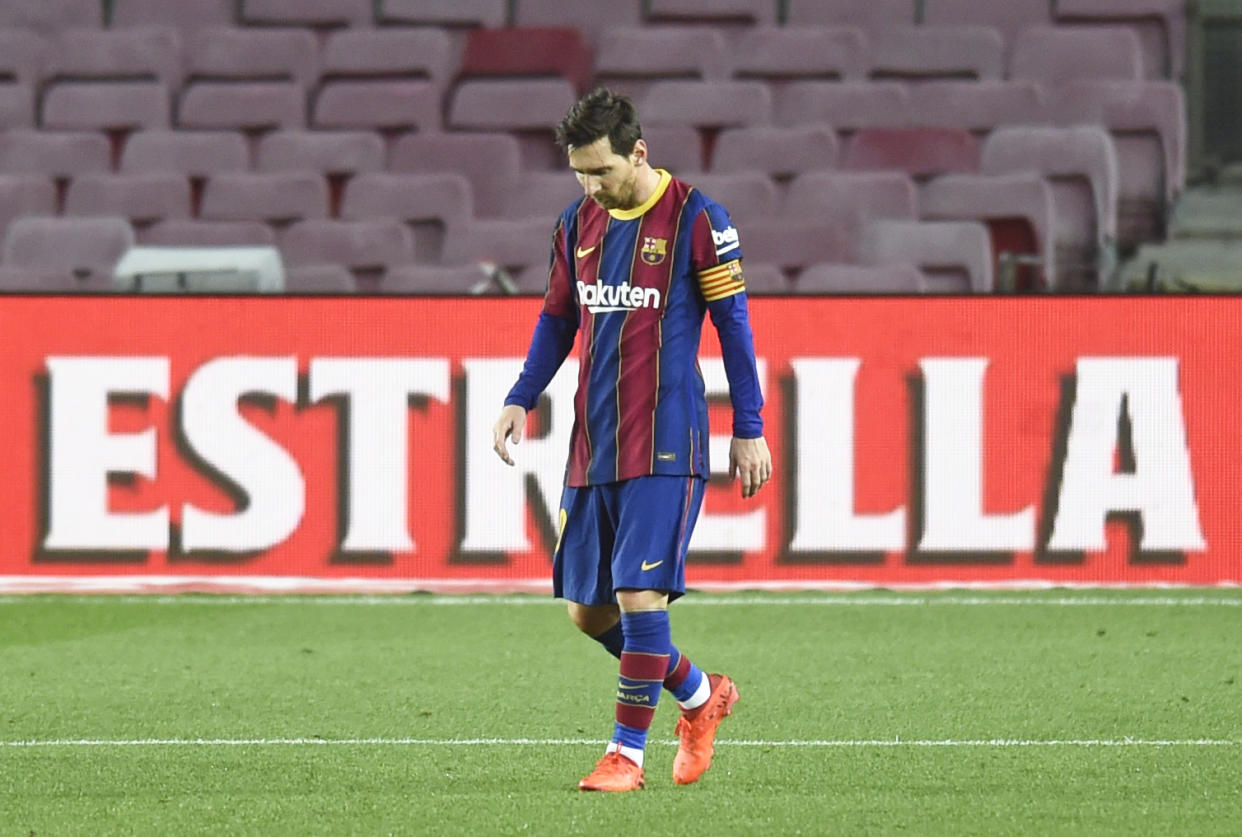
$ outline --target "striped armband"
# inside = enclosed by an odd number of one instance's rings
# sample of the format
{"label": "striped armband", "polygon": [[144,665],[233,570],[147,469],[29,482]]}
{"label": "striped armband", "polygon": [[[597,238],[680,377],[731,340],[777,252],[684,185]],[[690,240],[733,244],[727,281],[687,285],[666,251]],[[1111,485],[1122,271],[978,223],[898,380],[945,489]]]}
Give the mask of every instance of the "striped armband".
{"label": "striped armband", "polygon": [[745,286],[741,262],[739,258],[702,271],[698,273],[700,288],[707,302],[711,302],[737,294],[745,290]]}

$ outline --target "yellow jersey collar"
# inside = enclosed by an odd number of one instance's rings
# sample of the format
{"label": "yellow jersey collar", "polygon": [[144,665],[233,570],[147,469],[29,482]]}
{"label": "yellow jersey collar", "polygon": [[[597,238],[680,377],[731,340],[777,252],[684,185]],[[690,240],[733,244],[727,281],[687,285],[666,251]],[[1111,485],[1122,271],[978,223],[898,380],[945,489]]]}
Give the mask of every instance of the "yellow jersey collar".
{"label": "yellow jersey collar", "polygon": [[607,210],[612,218],[619,220],[632,220],[641,216],[657,203],[667,189],[672,179],[670,173],[663,169],[657,169],[660,178],[656,188],[651,196],[642,204],[634,208],[625,210],[613,209]]}

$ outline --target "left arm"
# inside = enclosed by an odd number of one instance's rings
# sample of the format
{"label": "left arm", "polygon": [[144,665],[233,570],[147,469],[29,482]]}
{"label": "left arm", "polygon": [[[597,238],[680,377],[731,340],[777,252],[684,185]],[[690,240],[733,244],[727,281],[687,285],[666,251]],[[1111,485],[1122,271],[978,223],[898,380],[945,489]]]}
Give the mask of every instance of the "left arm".
{"label": "left arm", "polygon": [[740,476],[742,497],[753,497],[771,478],[773,468],[770,453],[763,435],[763,422],[761,414],[763,403],[755,360],[753,337],[748,318],[747,298],[743,291],[709,302],[708,309],[720,341],[733,410],[733,436],[730,446],[729,476],[731,480]]}

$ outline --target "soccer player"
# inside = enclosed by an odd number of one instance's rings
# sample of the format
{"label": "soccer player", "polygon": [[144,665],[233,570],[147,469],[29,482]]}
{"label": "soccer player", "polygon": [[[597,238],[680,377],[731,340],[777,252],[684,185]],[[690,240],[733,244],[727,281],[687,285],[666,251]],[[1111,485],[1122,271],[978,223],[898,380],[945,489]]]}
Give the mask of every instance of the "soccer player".
{"label": "soccer player", "polygon": [[738,233],[724,208],[688,184],[653,166],[631,101],[601,87],[573,104],[555,132],[585,193],[563,211],[555,228],[547,292],[521,375],[509,393],[494,428],[494,450],[507,464],[513,464],[506,442],[519,443],[527,416],[581,334],[579,382],[553,567],[554,595],[567,599],[571,621],[620,660],[614,733],[603,757],[578,787],[583,790],[626,791],[644,788],[643,756],[647,735],[662,688],[669,690],[681,709],[673,777],[676,784],[694,783],[710,765],[717,728],[739,697],[729,676],[704,672],[672,646],[668,604],[685,592],[685,557],[708,477],[708,410],[697,358],[704,315],[710,313],[721,343],[733,410],[729,474],[741,480],[741,496],[751,498],[772,476],[772,461],[763,435],[762,402],[749,323]]}

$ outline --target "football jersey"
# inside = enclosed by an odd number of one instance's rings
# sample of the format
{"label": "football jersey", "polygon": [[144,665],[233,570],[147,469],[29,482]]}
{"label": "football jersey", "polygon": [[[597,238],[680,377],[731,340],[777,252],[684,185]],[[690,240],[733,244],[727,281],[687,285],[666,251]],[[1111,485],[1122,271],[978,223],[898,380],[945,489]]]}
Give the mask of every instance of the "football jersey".
{"label": "football jersey", "polygon": [[709,476],[707,401],[697,358],[704,317],[709,310],[720,337],[734,412],[734,435],[744,439],[762,436],[761,398],[748,319],[740,239],[725,209],[690,185],[659,169],[659,185],[646,203],[629,210],[606,210],[584,196],[561,214],[555,230],[549,278],[544,304],[524,370],[505,401],[531,409],[580,334],[580,365],[566,481],[569,486],[600,484],[651,474]]}

